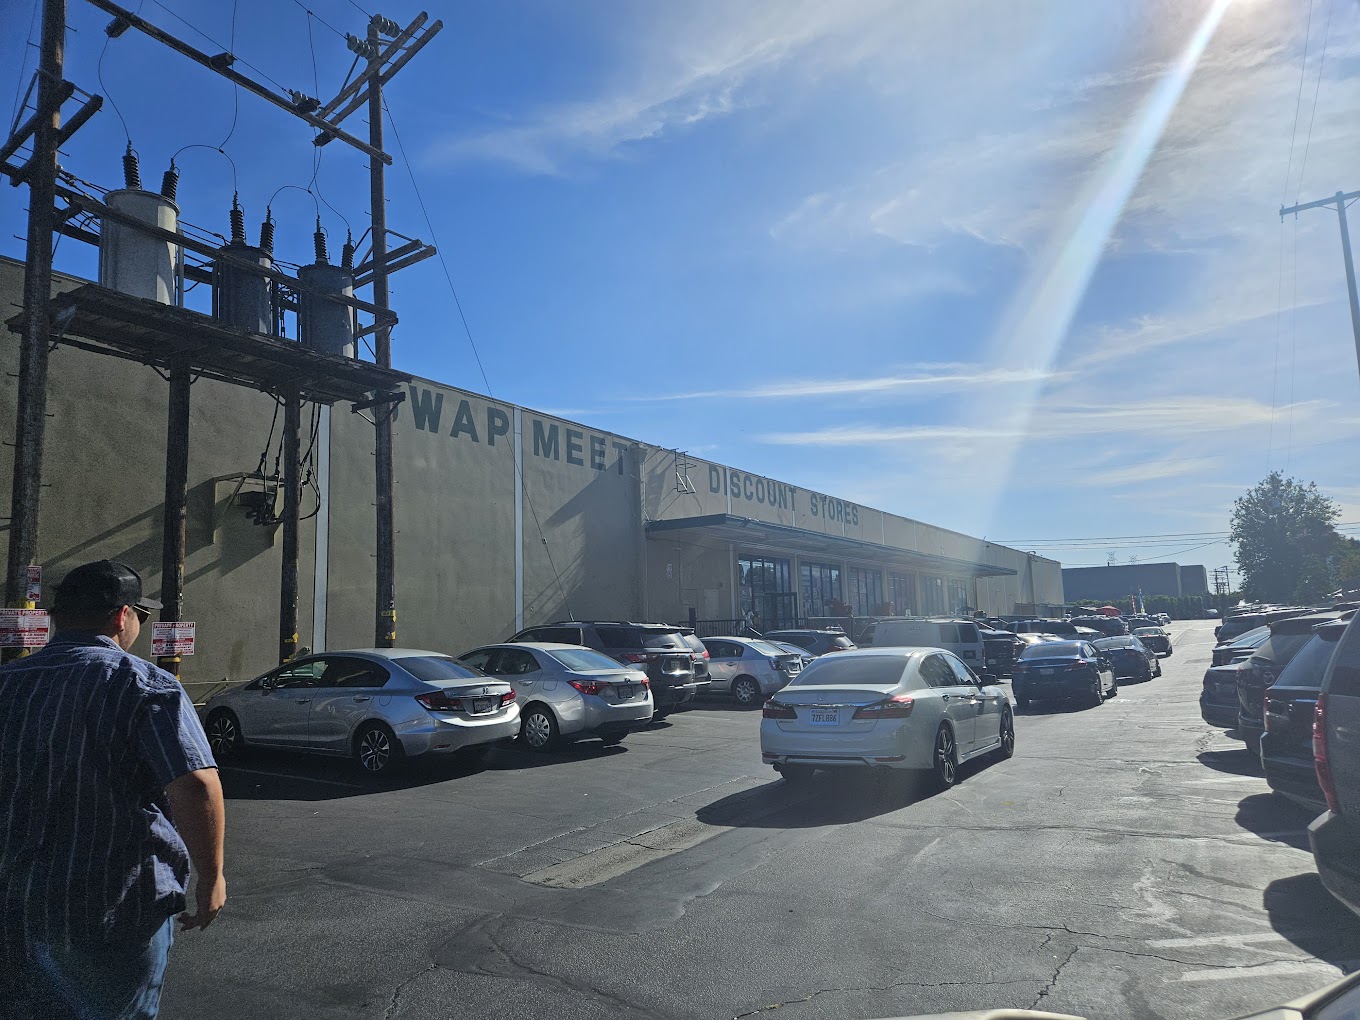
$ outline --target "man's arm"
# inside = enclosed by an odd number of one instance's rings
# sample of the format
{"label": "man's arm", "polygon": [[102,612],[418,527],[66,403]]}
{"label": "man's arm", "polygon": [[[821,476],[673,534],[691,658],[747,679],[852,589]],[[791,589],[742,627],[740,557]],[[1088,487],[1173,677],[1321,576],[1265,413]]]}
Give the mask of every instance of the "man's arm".
{"label": "man's arm", "polygon": [[166,786],[165,791],[169,800],[173,822],[187,848],[196,878],[196,913],[185,912],[179,916],[183,929],[206,928],[226,903],[226,886],[223,874],[225,815],[223,794],[217,770],[213,768],[203,768],[180,775]]}

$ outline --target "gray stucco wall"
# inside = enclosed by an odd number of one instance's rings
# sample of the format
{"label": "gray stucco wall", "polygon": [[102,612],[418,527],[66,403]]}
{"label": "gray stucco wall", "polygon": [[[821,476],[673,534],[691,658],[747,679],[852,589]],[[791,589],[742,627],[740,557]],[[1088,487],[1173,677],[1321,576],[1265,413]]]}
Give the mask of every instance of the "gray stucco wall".
{"label": "gray stucco wall", "polygon": [[1107,600],[1127,597],[1140,589],[1144,595],[1181,596],[1181,569],[1176,563],[1140,563],[1093,567],[1063,568],[1062,573],[1064,591],[1069,601],[1093,599]]}

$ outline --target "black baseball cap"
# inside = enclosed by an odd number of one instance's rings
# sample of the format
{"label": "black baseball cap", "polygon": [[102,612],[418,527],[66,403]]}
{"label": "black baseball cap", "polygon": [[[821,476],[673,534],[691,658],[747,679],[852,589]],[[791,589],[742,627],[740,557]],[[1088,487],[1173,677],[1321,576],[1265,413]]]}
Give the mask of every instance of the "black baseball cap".
{"label": "black baseball cap", "polygon": [[57,586],[53,608],[53,612],[91,612],[105,610],[112,612],[124,606],[132,606],[146,611],[163,609],[161,602],[144,596],[141,577],[134,569],[123,563],[106,559],[83,564],[71,569]]}

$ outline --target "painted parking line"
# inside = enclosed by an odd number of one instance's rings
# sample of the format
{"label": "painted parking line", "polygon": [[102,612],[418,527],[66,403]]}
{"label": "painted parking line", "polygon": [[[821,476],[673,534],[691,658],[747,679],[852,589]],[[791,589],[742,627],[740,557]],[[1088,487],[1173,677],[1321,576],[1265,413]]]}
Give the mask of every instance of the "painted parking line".
{"label": "painted parking line", "polygon": [[1265,778],[1257,776],[1247,776],[1233,776],[1187,780],[1183,781],[1188,785],[1229,784],[1250,784],[1259,785],[1265,783]]}
{"label": "painted parking line", "polygon": [[350,789],[365,789],[369,788],[360,784],[344,782],[296,774],[274,772],[263,770],[244,768],[232,766],[224,770],[228,776],[241,774],[268,777],[273,779],[298,781],[310,783],[334,786]]}
{"label": "painted parking line", "polygon": [[1243,947],[1253,944],[1276,941],[1286,941],[1285,936],[1275,931],[1268,931],[1240,934],[1232,934],[1161,939],[1148,941],[1147,945],[1156,948],[1182,948],[1212,946]]}
{"label": "painted parking line", "polygon": [[1343,961],[1336,965],[1320,960],[1297,960],[1247,967],[1226,967],[1184,972],[1178,980],[1182,982],[1211,981],[1228,979],[1239,980],[1249,977],[1267,977],[1293,975],[1317,974],[1321,971],[1329,972],[1334,978],[1342,976],[1347,968],[1353,965],[1352,961]]}

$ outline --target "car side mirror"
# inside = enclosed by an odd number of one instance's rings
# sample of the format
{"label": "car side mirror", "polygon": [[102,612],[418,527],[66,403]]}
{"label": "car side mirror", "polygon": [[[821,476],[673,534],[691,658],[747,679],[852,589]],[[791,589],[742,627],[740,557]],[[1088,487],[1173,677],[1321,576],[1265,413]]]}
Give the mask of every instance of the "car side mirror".
{"label": "car side mirror", "polygon": [[270,691],[274,689],[276,685],[276,681],[271,678],[261,679],[260,688],[262,693]]}

